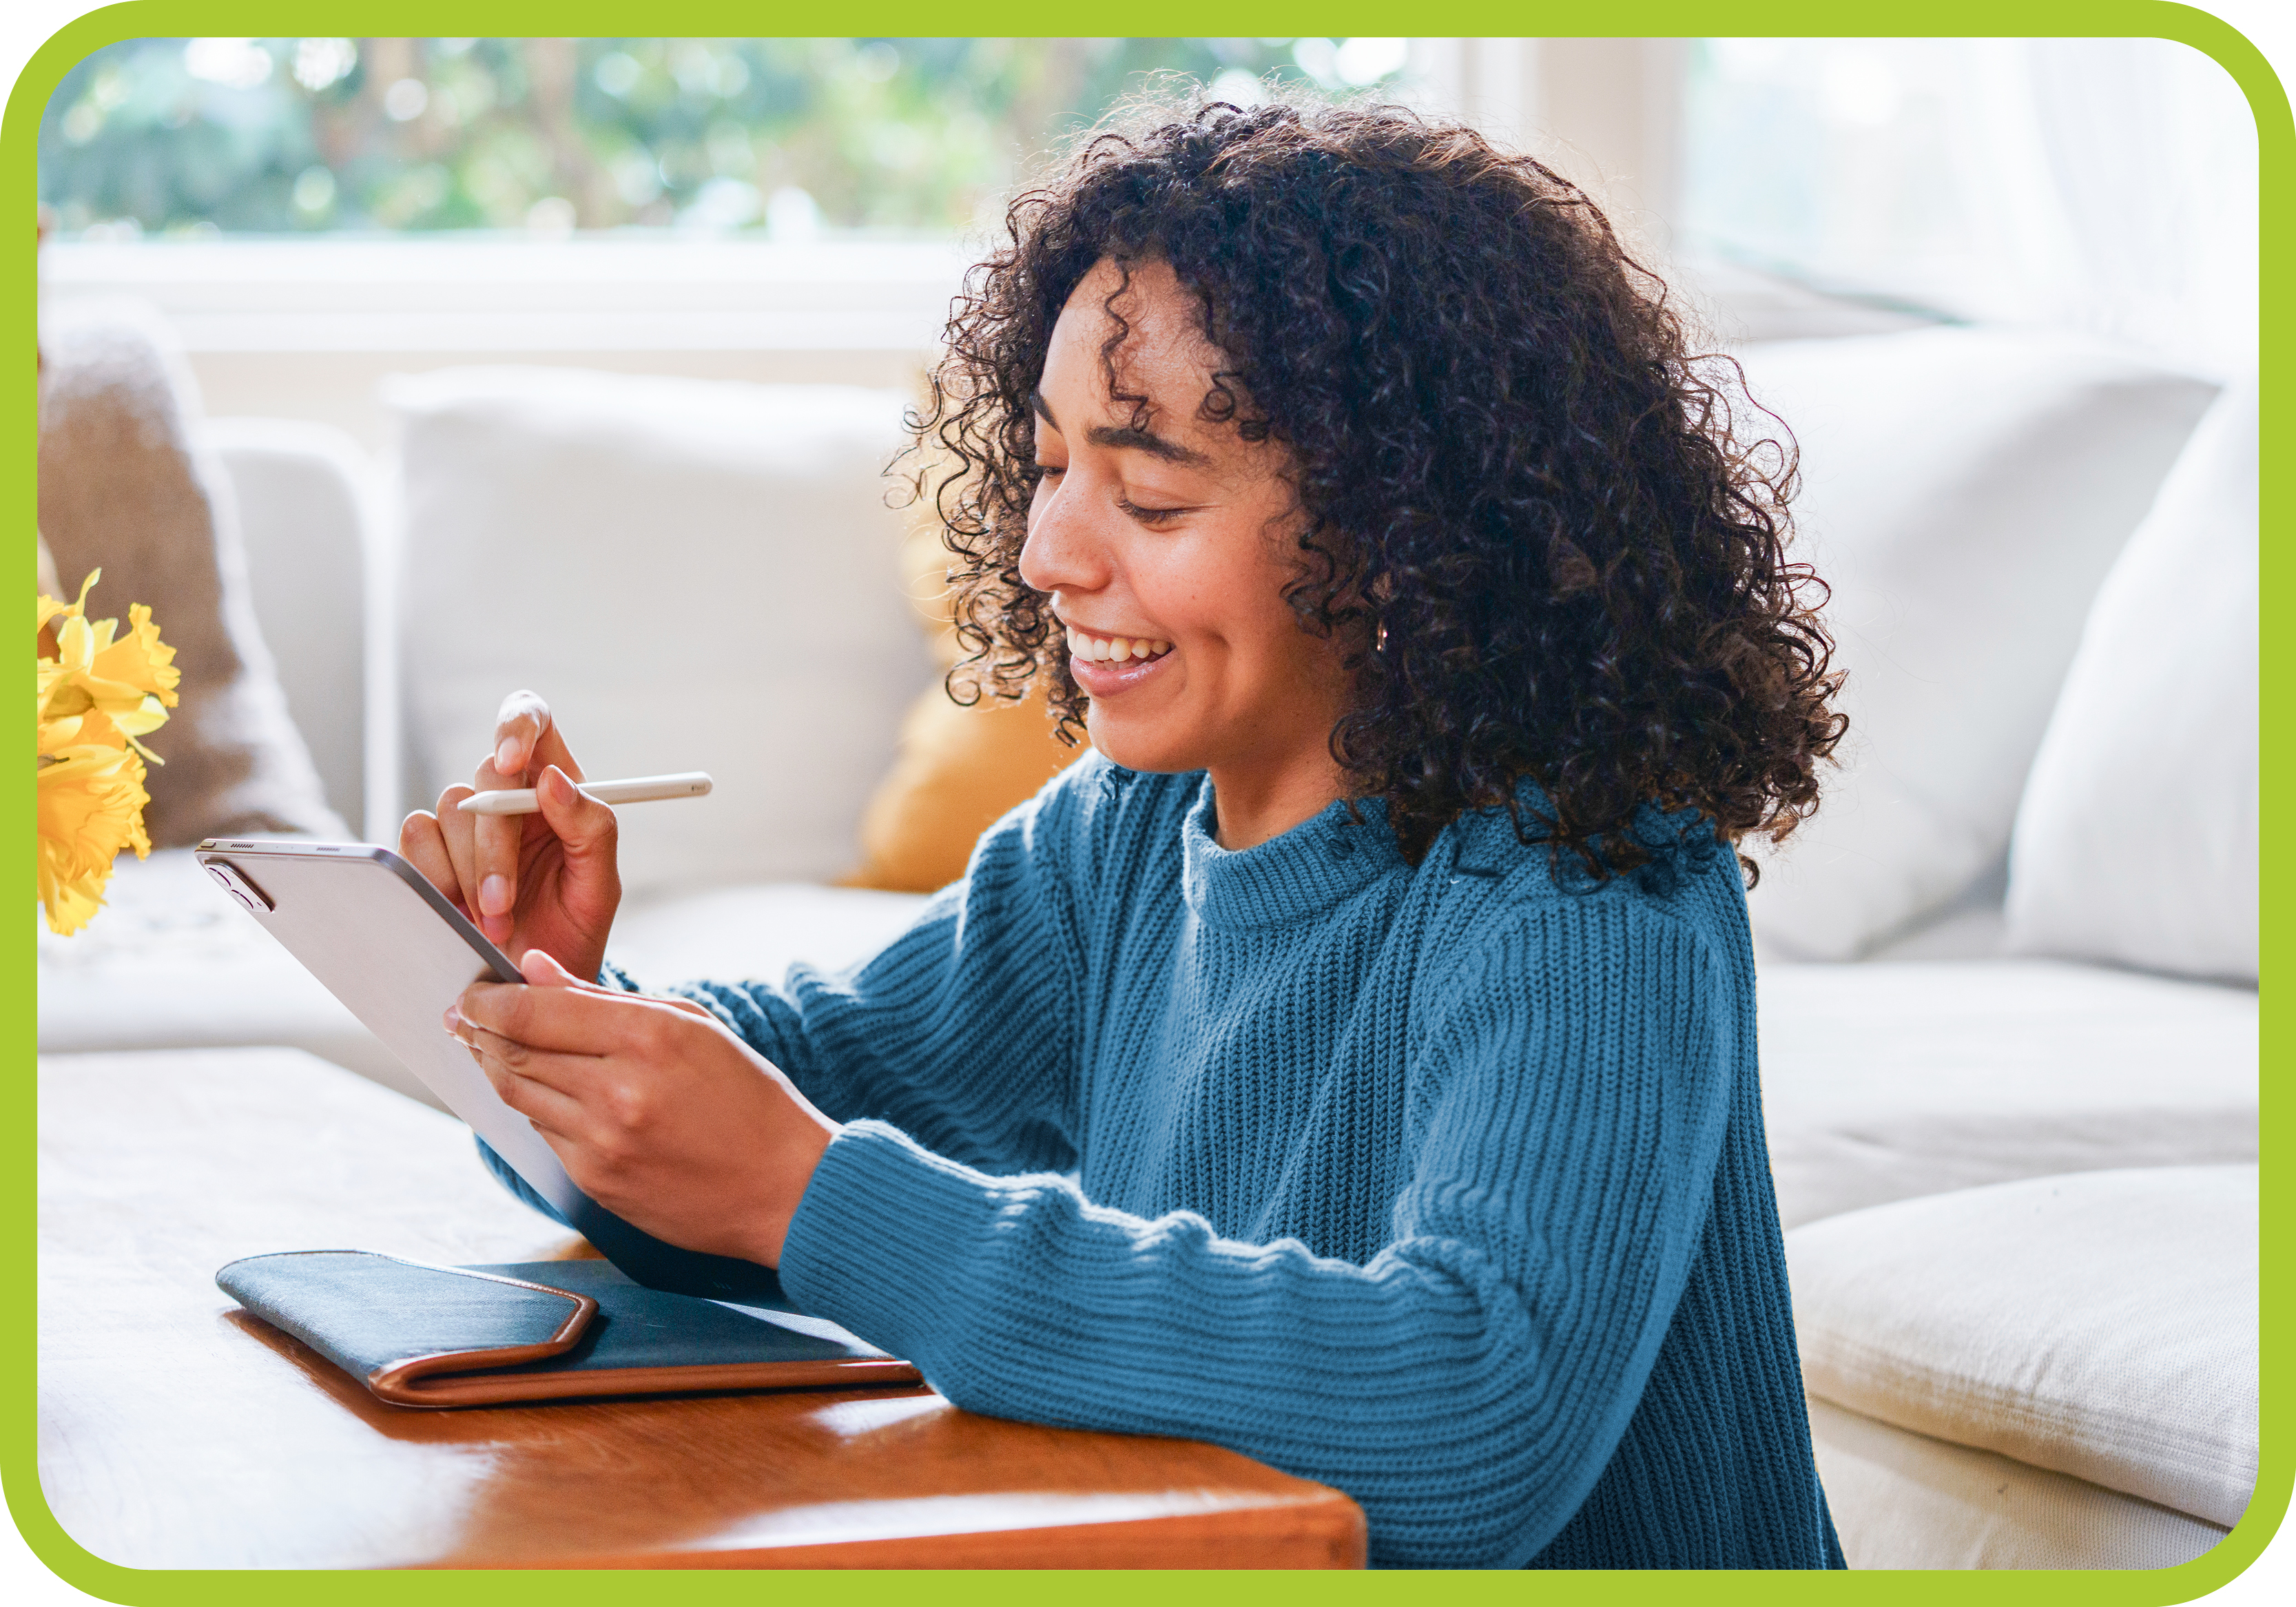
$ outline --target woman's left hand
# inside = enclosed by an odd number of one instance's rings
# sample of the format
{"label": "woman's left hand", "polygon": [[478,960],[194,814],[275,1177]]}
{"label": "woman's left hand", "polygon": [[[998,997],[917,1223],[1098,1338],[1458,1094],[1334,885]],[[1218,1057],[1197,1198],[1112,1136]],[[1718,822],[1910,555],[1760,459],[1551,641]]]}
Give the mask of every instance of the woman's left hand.
{"label": "woman's left hand", "polygon": [[537,947],[520,961],[527,985],[474,982],[447,1013],[446,1029],[468,1046],[505,1103],[528,1117],[586,1195],[637,1226],[679,1247],[778,1266],[789,1223],[836,1127],[784,1076],[697,1004],[627,993],[580,981]]}

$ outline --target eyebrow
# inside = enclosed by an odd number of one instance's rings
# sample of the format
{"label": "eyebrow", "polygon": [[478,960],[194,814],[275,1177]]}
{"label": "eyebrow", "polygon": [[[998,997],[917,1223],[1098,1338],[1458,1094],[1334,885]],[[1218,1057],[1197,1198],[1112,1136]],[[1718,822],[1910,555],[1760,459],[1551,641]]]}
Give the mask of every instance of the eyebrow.
{"label": "eyebrow", "polygon": [[[1209,455],[1137,426],[1117,427],[1103,425],[1089,428],[1086,438],[1091,444],[1111,449],[1141,451],[1163,461],[1193,467],[1209,467],[1212,461]],[[1057,430],[1062,428],[1040,391],[1032,391],[1031,400],[1035,412]]]}

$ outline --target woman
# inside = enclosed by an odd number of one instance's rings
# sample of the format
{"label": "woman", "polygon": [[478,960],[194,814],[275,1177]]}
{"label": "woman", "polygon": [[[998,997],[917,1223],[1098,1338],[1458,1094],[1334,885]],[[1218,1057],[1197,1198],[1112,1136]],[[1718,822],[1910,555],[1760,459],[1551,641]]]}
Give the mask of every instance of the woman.
{"label": "woman", "polygon": [[922,430],[952,467],[937,486],[976,676],[1007,694],[1041,676],[1097,750],[996,825],[908,933],[856,971],[639,996],[603,964],[615,898],[612,815],[572,789],[573,761],[538,698],[512,697],[478,786],[539,785],[544,811],[523,825],[441,810],[408,821],[405,851],[521,960],[529,986],[474,986],[448,1023],[594,1198],[670,1242],[771,1264],[803,1305],[911,1359],[958,1405],[1041,1423],[1204,1438],[1339,1487],[1365,1507],[1375,1562],[1576,1567],[1841,1566],[1809,1448],[1756,1080],[1751,957],[1735,841],[1787,829],[1814,805],[1814,768],[1838,736],[1825,647],[1784,555],[1782,497],[1687,359],[1679,326],[1586,199],[1538,164],[1389,109],[1208,106],[1097,138],[1009,213],[1010,242],[975,272]]}

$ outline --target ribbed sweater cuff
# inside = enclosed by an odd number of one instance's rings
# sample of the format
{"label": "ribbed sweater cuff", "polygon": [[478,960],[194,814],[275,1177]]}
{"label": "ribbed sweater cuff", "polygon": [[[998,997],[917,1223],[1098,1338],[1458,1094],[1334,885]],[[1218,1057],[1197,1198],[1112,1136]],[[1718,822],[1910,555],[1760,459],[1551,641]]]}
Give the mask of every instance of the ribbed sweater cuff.
{"label": "ribbed sweater cuff", "polygon": [[885,1122],[864,1119],[845,1124],[824,1153],[789,1227],[778,1270],[783,1287],[807,1312],[834,1321],[872,1343],[930,1372],[931,1339],[950,1331],[974,1274],[963,1246],[980,1244],[999,1210],[1008,1184],[1041,1185],[1046,1178],[997,1180],[930,1152]]}

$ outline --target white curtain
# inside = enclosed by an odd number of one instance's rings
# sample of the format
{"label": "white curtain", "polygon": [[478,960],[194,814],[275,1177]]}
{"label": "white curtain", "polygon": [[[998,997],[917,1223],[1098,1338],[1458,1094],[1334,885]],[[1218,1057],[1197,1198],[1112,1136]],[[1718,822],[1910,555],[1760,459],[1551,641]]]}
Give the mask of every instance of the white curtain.
{"label": "white curtain", "polygon": [[1735,258],[1788,272],[1822,286],[1893,297],[1973,318],[2085,329],[2218,379],[2254,370],[2257,331],[2257,162],[2255,122],[2235,82],[2207,56],[2164,39],[1700,40],[1687,95],[1684,214],[1690,237]]}
{"label": "white curtain", "polygon": [[2185,45],[2158,39],[2062,39],[2025,41],[2023,53],[2037,133],[2061,222],[2066,258],[2053,276],[2066,296],[2061,320],[2155,350],[2174,360],[2229,379],[2255,370],[2258,331],[2258,157],[2254,119],[2236,84],[2213,61]]}

